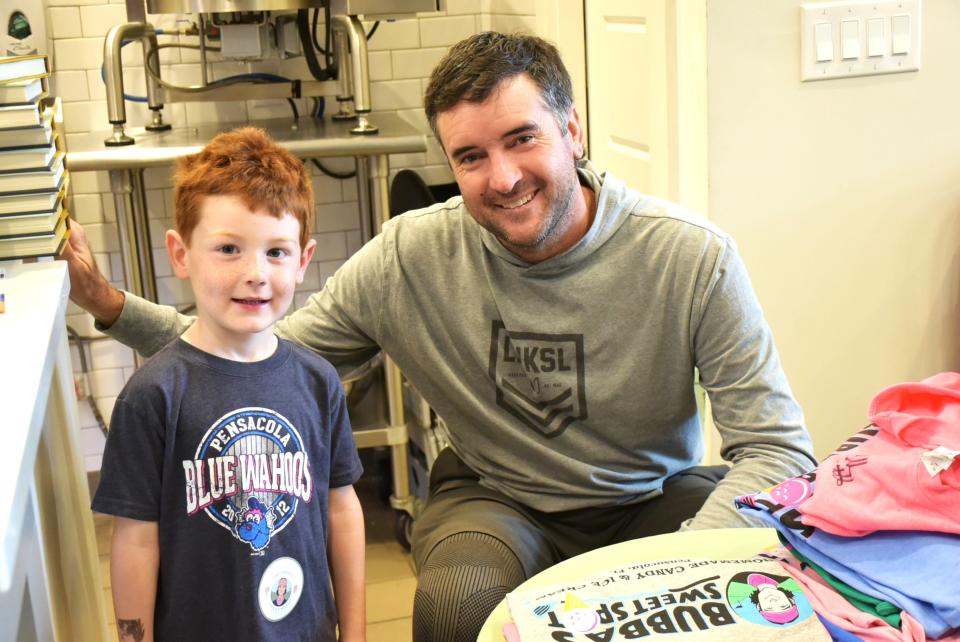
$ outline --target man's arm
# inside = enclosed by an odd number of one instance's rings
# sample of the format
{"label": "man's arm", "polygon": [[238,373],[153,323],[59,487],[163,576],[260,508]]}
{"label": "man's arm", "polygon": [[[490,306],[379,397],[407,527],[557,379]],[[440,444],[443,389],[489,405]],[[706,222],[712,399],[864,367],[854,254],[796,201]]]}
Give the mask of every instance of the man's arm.
{"label": "man's arm", "polygon": [[791,391],[774,345],[773,338],[742,262],[732,242],[724,244],[707,281],[693,347],[703,386],[710,397],[714,421],[722,438],[721,456],[733,464],[731,469],[686,528],[717,528],[754,524],[735,510],[732,499],[738,495],[752,493],[813,469],[816,465],[810,437],[805,427],[802,412]]}
{"label": "man's arm", "polygon": [[365,641],[365,540],[362,508],[352,485],[329,489],[329,531],[328,556],[333,583],[339,626],[339,640],[344,641]]}
{"label": "man's arm", "polygon": [[[378,237],[363,247],[328,282],[321,291],[311,296],[307,303],[277,324],[276,334],[322,354],[335,365],[341,374],[347,373],[366,362],[377,353],[376,336],[380,319],[379,311],[383,268]],[[193,323],[195,318],[178,313],[174,308],[153,303],[129,293],[120,292],[109,284],[96,266],[81,225],[72,223],[69,244],[62,255],[68,263],[71,281],[71,299],[95,317],[98,329],[145,356],[150,356],[178,337]]]}
{"label": "man's arm", "polygon": [[62,255],[67,262],[71,285],[70,296],[72,301],[93,315],[97,328],[145,356],[150,356],[175,339],[193,323],[194,319],[177,313],[172,307],[158,305],[116,289],[106,280],[96,264],[86,239],[84,229],[79,223],[71,222],[71,233]]}
{"label": "man's arm", "polygon": [[159,556],[158,523],[116,517],[111,548],[111,579],[119,642],[152,642],[154,638],[154,614],[158,580]]}
{"label": "man's arm", "polygon": [[75,303],[92,314],[98,324],[108,327],[120,316],[124,303],[124,297],[122,292],[112,287],[99,270],[86,239],[83,226],[71,219],[71,233],[61,255],[67,262],[71,286],[70,297]]}

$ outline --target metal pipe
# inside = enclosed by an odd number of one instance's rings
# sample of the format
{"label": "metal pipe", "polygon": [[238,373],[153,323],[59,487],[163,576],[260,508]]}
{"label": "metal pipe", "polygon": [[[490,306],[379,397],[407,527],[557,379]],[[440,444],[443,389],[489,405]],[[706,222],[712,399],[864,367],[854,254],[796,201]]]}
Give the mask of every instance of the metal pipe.
{"label": "metal pipe", "polygon": [[144,172],[142,168],[130,170],[131,188],[130,201],[133,211],[134,230],[142,289],[142,297],[153,302],[158,301],[156,283],[155,270],[146,199],[146,191],[144,181]]}
{"label": "metal pipe", "polygon": [[205,87],[208,83],[207,59],[206,42],[206,26],[203,14],[198,14],[199,28],[199,35],[201,74],[201,82]]}
{"label": "metal pipe", "polygon": [[[144,230],[147,226],[145,196],[143,188],[143,168],[132,168],[130,169],[112,169],[108,172],[114,199],[118,236],[125,287],[133,294],[155,302],[157,298],[149,230]],[[139,368],[144,360],[139,353],[134,352],[135,366]]]}
{"label": "metal pipe", "polygon": [[388,411],[388,420],[393,439],[391,446],[391,462],[393,482],[393,493],[390,499],[391,506],[396,509],[406,511],[413,517],[416,512],[416,503],[410,492],[409,463],[409,453],[408,448],[409,434],[405,419],[403,399],[403,380],[401,371],[389,356],[384,357],[384,373]]}
{"label": "metal pipe", "polygon": [[349,47],[346,35],[342,30],[334,30],[333,37],[334,60],[337,61],[337,72],[338,92],[336,98],[339,110],[331,115],[331,119],[335,121],[355,120],[356,115],[351,109],[351,104],[353,100],[352,65],[349,58]]}
{"label": "metal pipe", "polygon": [[365,157],[355,157],[358,204],[360,215],[361,244],[366,244],[374,235],[374,230],[379,231],[379,227],[375,221],[371,201],[370,171]]}
{"label": "metal pipe", "polygon": [[138,296],[143,296],[143,291],[138,254],[135,240],[137,236],[131,203],[133,186],[131,180],[131,170],[125,169],[109,170],[109,176],[115,205],[116,221],[119,242],[121,250],[121,262],[124,275],[125,286],[130,292]]}
{"label": "metal pipe", "polygon": [[[140,39],[143,51],[147,89],[148,107],[152,110],[157,110],[163,108],[162,95],[162,90],[159,83],[155,77],[146,70],[146,66],[151,63],[151,59],[155,61],[157,76],[160,76],[160,67],[159,48],[155,30],[150,26],[149,32],[143,34]],[[154,52],[153,56],[149,56],[149,52]]]}
{"label": "metal pipe", "polygon": [[[349,44],[349,63],[351,70],[355,111],[359,113],[366,113],[371,110],[370,101],[369,74],[367,55],[367,47],[366,34],[360,21],[356,16],[342,15],[333,15],[331,19],[331,25],[335,33],[340,32],[345,36]],[[342,60],[338,62],[341,69],[347,61]]]}
{"label": "metal pipe", "polygon": [[351,101],[354,97],[353,93],[352,70],[353,65],[349,58],[349,46],[345,32],[337,30],[333,35],[335,58],[339,63],[337,71],[338,90],[337,101]]}
{"label": "metal pipe", "polygon": [[[284,99],[293,96],[293,83],[266,83],[258,84],[238,83],[230,85],[209,87],[204,92],[178,90],[168,87],[164,89],[167,100],[172,103],[181,102],[205,102],[260,99]],[[334,81],[301,81],[300,86],[300,97],[328,96],[336,90]]]}
{"label": "metal pipe", "polygon": [[[108,117],[110,123],[114,125],[114,133],[104,143],[111,146],[133,144],[134,140],[124,134],[123,128],[126,122],[121,48],[124,40],[140,39],[144,50],[144,66],[149,64],[148,51],[156,51],[157,43],[155,29],[151,24],[143,22],[129,22],[113,26],[105,36],[103,49]],[[152,110],[161,108],[159,84],[147,74],[148,105]]]}

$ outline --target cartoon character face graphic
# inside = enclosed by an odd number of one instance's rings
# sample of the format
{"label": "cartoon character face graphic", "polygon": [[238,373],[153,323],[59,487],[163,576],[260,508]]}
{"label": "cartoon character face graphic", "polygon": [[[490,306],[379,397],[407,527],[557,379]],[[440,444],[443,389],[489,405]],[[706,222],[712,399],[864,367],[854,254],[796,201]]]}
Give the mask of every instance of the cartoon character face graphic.
{"label": "cartoon character face graphic", "polygon": [[811,483],[805,479],[799,477],[784,481],[770,490],[770,495],[775,501],[784,506],[796,506],[802,503],[812,495],[813,491],[813,487]]}
{"label": "cartoon character face graphic", "polygon": [[272,510],[266,507],[257,497],[249,497],[248,502],[248,508],[239,513],[234,528],[238,537],[249,544],[254,551],[262,551],[269,543],[274,521]]}
{"label": "cartoon character face graphic", "polygon": [[590,608],[573,608],[564,613],[561,620],[565,628],[571,632],[580,633],[587,633],[596,629],[599,624],[599,616],[595,610]]}
{"label": "cartoon character face graphic", "polygon": [[772,623],[779,624],[786,624],[795,620],[800,616],[792,592],[779,586],[775,580],[763,574],[751,573],[747,579],[748,583],[757,589],[751,598],[763,618]]}

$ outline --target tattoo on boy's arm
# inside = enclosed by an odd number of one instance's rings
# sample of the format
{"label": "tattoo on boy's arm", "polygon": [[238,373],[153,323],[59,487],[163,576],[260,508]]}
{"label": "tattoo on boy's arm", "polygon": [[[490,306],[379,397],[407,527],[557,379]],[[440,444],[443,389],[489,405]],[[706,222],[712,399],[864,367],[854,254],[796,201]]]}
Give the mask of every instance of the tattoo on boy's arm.
{"label": "tattoo on boy's arm", "polygon": [[117,619],[119,638],[122,641],[129,639],[135,642],[142,642],[145,635],[145,629],[140,618],[132,620]]}

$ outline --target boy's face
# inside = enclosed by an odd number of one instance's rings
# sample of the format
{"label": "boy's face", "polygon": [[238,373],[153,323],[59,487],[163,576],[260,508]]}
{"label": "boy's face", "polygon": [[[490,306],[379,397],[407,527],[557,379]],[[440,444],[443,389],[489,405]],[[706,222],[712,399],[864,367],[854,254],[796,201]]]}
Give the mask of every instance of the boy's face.
{"label": "boy's face", "polygon": [[264,210],[251,211],[239,197],[228,195],[206,196],[201,206],[199,220],[190,237],[189,245],[174,231],[167,232],[167,247],[175,274],[180,278],[189,279],[196,298],[199,320],[205,327],[205,334],[225,346],[246,345],[257,338],[272,337],[272,327],[285,313],[292,302],[295,286],[301,283],[315,247],[315,241],[311,240],[306,248],[301,249],[299,243],[300,228],[298,220],[288,213],[277,219]]}

